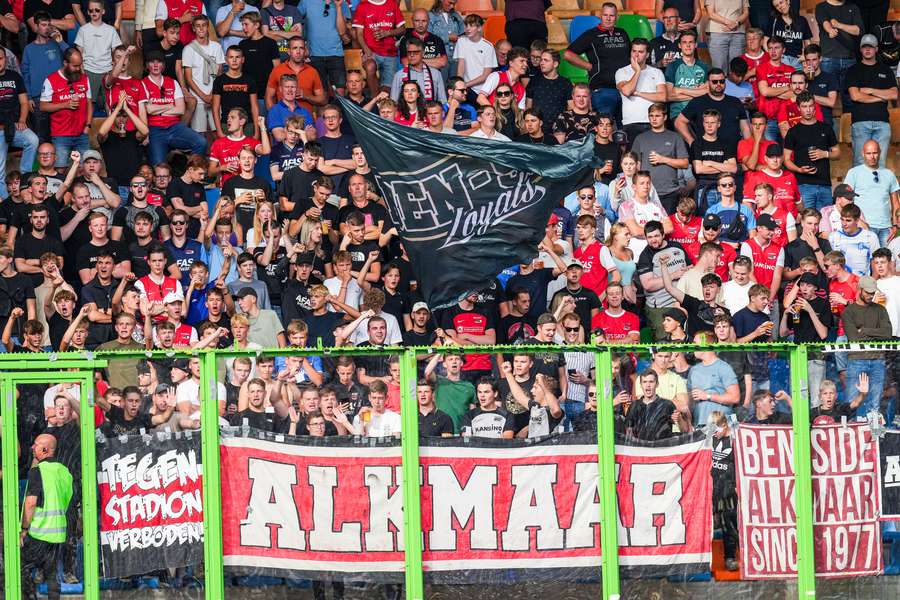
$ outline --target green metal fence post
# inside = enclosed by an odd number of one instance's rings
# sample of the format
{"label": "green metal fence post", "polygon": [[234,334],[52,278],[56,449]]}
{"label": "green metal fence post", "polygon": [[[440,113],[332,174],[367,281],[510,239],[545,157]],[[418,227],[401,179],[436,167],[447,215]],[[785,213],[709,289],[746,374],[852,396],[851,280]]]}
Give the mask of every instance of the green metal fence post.
{"label": "green metal fence post", "polygon": [[612,373],[612,355],[609,349],[595,351],[595,370],[597,381],[598,457],[599,469],[598,488],[601,505],[600,530],[602,593],[603,600],[617,600],[620,595],[620,580],[619,576],[617,527],[618,511],[615,470],[615,445]]}
{"label": "green metal fence post", "polygon": [[83,547],[83,561],[84,567],[83,580],[85,600],[97,600],[99,596],[99,533],[97,485],[97,469],[95,436],[93,371],[80,371],[78,380],[83,390],[79,409],[81,448]]}
{"label": "green metal fence post", "polygon": [[808,392],[808,355],[806,346],[795,346],[790,352],[792,411],[794,441],[793,445],[795,480],[795,498],[797,541],[798,596],[801,600],[813,600],[815,596],[815,561],[813,537],[813,509],[811,467],[810,428]]}
{"label": "green metal fence post", "polygon": [[0,374],[0,394],[2,394],[2,447],[3,497],[4,557],[5,583],[4,590],[5,598],[21,598],[20,561],[20,551],[19,547],[20,533],[17,455],[17,421],[14,385],[8,375]]}
{"label": "green metal fence post", "polygon": [[422,556],[422,538],[419,475],[419,457],[418,410],[416,392],[417,371],[415,350],[407,350],[401,356],[401,415],[402,423],[401,440],[405,559],[406,600],[424,600],[424,591]]}
{"label": "green metal fence post", "polygon": [[201,451],[203,470],[203,495],[204,539],[205,595],[206,600],[222,600],[224,596],[224,577],[222,531],[221,486],[219,439],[219,409],[218,405],[216,355],[214,351],[203,351],[200,355],[201,380],[200,391],[201,413]]}

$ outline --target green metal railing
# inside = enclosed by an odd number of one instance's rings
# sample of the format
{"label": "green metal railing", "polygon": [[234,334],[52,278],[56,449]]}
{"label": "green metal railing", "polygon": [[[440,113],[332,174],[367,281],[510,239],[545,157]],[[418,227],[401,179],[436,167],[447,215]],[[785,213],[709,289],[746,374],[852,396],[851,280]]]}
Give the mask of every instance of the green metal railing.
{"label": "green metal railing", "polygon": [[[93,371],[121,358],[199,358],[201,373],[200,395],[203,478],[205,599],[220,600],[225,597],[222,538],[221,485],[217,386],[217,359],[265,354],[275,356],[401,355],[401,414],[402,490],[404,502],[405,579],[407,600],[424,600],[419,475],[418,407],[415,392],[417,354],[458,353],[461,347],[396,348],[280,349],[265,352],[230,349],[174,352],[129,351],[104,353],[71,353],[43,355],[0,354],[0,393],[2,397],[2,468],[15,476],[3,478],[5,598],[18,598],[21,594],[19,571],[19,507],[15,391],[19,383],[77,382],[82,384],[81,418],[84,543],[85,560],[84,599],[99,599],[99,551],[93,387]],[[618,561],[617,510],[612,372],[612,354],[625,352],[686,351],[774,351],[790,354],[792,395],[796,398],[804,398],[807,387],[806,347],[787,344],[754,344],[734,345],[657,344],[651,345],[565,346],[566,351],[594,352],[598,394],[598,491],[601,502],[600,526],[602,591],[603,600],[617,600],[621,592]],[[813,516],[809,438],[809,413],[806,401],[793,403],[793,427],[795,439],[794,464],[796,479],[798,597],[807,600],[815,598],[815,569],[813,549]],[[516,346],[464,347],[465,353],[547,352],[547,346]]]}

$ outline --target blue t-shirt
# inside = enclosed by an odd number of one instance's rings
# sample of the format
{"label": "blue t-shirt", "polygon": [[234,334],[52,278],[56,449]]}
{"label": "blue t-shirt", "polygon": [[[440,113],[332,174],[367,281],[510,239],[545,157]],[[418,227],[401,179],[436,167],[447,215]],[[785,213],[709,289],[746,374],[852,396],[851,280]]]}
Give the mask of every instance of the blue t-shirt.
{"label": "blue t-shirt", "polygon": [[297,115],[304,118],[304,127],[308,125],[315,126],[315,121],[311,114],[304,108],[297,104],[293,110],[282,101],[280,101],[272,106],[267,115],[267,127],[270,131],[275,128],[284,127],[288,117],[292,115]]}
{"label": "blue t-shirt", "polygon": [[177,264],[181,273],[181,284],[185,289],[190,283],[190,269],[192,264],[197,261],[201,261],[209,265],[207,253],[205,247],[198,241],[191,239],[186,240],[185,245],[181,248],[176,247],[171,239],[164,242],[165,247],[169,250]]}
{"label": "blue t-shirt", "polygon": [[[732,368],[724,360],[716,359],[713,363],[706,365],[699,363],[690,368],[687,379],[687,386],[689,394],[693,389],[701,390],[714,394],[723,394],[729,386],[738,384],[737,378]],[[733,405],[726,405],[711,401],[701,401],[696,403],[693,412],[693,421],[696,426],[701,426],[706,424],[710,413],[717,410],[726,415],[733,414]]]}
{"label": "blue t-shirt", "polygon": [[[324,0],[305,0],[298,5],[298,10],[305,20],[304,35],[307,40],[310,56],[314,58],[318,57],[343,56],[344,52],[343,45],[337,32],[335,5],[329,1],[328,8],[326,16],[326,4]],[[341,4],[343,15],[349,27],[351,17],[351,9],[346,2]]]}
{"label": "blue t-shirt", "polygon": [[858,195],[854,202],[858,205],[870,227],[880,229],[891,227],[891,209],[890,194],[899,190],[898,182],[893,172],[886,168],[872,169],[863,164],[850,168],[843,183],[849,184]]}
{"label": "blue t-shirt", "polygon": [[[241,32],[242,28],[240,18],[244,15],[250,13],[259,13],[259,10],[254,6],[245,3],[244,7],[233,19],[229,31]],[[227,51],[229,47],[237,45],[244,38],[234,35],[226,35],[220,39],[223,52]],[[232,5],[229,3],[219,8],[215,16],[215,24],[217,25],[225,20],[232,9]]]}
{"label": "blue t-shirt", "polygon": [[185,318],[185,322],[190,325],[195,327],[208,318],[208,309],[206,305],[207,294],[209,290],[215,287],[215,282],[209,282],[203,290],[194,290],[191,295],[187,314]]}
{"label": "blue t-shirt", "polygon": [[[826,97],[830,91],[838,91],[838,83],[835,75],[830,73],[821,72],[814,79],[808,82],[808,90],[816,96]],[[833,121],[832,108],[821,104],[819,106],[822,112],[825,125],[831,125]]]}
{"label": "blue t-shirt", "polygon": [[[721,234],[721,239],[725,241],[737,243],[745,241],[749,238],[748,232],[756,227],[755,217],[752,211],[748,206],[741,204],[731,207],[723,207],[721,203],[711,205],[707,208],[706,215],[713,214],[718,215],[722,223]],[[725,234],[730,226],[736,219],[738,215],[738,209],[745,220],[746,224],[744,235],[737,239],[733,239]]]}

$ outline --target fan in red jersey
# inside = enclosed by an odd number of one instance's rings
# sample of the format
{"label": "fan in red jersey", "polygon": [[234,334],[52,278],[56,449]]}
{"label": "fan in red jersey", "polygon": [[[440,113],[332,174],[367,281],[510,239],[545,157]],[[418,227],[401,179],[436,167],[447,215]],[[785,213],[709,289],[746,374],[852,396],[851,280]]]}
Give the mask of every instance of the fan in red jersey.
{"label": "fan in red jersey", "polygon": [[773,235],[772,241],[781,246],[785,246],[797,237],[795,218],[788,212],[774,203],[773,198],[774,192],[771,185],[767,183],[758,183],[754,190],[756,209],[755,215],[758,225],[760,216],[764,214],[771,216],[777,227]]}
{"label": "fan in red jersey", "polygon": [[638,315],[623,309],[624,292],[621,283],[613,282],[608,285],[606,291],[607,308],[592,318],[591,323],[591,330],[603,329],[607,344],[627,344],[640,342],[640,327]]}
{"label": "fan in red jersey", "polygon": [[66,50],[63,56],[63,68],[48,75],[44,83],[40,98],[40,111],[50,114],[50,131],[56,151],[56,168],[65,167],[71,151],[75,150],[83,154],[90,149],[88,133],[93,112],[90,84],[87,76],[84,72],[82,54],[77,48],[73,47]]}
{"label": "fan in red jersey", "polygon": [[686,248],[697,241],[702,227],[702,221],[701,217],[694,214],[696,210],[696,201],[688,195],[680,199],[676,207],[676,210],[671,219],[672,229],[666,236],[669,241],[677,242]]}
{"label": "fan in red jersey", "polygon": [[796,177],[793,173],[782,168],[783,162],[783,147],[778,144],[772,144],[765,151],[766,166],[761,169],[746,174],[744,182],[743,197],[745,203],[755,203],[755,186],[760,183],[767,183],[773,188],[773,199],[776,205],[788,212],[796,218],[798,211],[798,204],[801,199]]}

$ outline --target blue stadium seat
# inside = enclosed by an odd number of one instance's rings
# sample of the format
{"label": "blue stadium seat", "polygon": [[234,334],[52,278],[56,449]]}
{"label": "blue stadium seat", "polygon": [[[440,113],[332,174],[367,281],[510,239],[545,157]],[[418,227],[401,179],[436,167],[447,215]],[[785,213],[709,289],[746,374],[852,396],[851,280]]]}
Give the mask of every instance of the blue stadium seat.
{"label": "blue stadium seat", "polygon": [[600,18],[592,15],[578,15],[573,18],[570,24],[569,31],[569,39],[570,43],[577,39],[581,34],[590,29],[597,26],[600,22]]}

